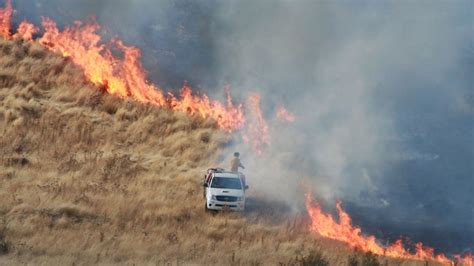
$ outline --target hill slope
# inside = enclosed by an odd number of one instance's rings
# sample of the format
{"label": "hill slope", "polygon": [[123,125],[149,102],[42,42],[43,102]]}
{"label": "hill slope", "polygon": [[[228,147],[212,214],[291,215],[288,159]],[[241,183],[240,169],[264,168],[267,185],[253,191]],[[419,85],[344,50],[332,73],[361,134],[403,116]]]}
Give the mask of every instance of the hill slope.
{"label": "hill slope", "polygon": [[[286,212],[285,207],[278,203],[256,198],[257,205],[244,214],[232,213],[209,214],[204,212],[201,185],[202,172],[209,167],[221,163],[226,146],[232,142],[231,137],[218,129],[213,121],[191,117],[186,114],[121,100],[106,94],[85,81],[81,70],[64,58],[50,53],[37,44],[0,40],[0,146],[0,263],[8,264],[32,262],[36,264],[147,263],[159,264],[191,262],[201,264],[301,264],[318,261],[320,254],[333,265],[345,265],[353,251],[338,243],[309,235],[303,218]],[[425,265],[421,262],[378,259],[396,265]],[[371,258],[360,254],[353,259],[369,262]]]}

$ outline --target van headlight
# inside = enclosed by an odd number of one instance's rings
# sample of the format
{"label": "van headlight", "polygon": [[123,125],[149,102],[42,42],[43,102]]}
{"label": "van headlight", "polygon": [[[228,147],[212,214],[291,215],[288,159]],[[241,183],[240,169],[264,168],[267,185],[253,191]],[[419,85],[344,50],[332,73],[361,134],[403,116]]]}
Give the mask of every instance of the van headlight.
{"label": "van headlight", "polygon": [[215,195],[211,195],[211,199],[213,200],[217,200]]}
{"label": "van headlight", "polygon": [[237,197],[237,201],[243,201],[244,199],[244,197]]}

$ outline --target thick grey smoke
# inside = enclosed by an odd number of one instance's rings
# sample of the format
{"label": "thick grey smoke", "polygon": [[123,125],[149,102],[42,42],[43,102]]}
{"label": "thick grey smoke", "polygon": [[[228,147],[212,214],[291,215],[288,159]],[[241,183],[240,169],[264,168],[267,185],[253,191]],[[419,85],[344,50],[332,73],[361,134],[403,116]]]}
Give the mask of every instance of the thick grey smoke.
{"label": "thick grey smoke", "polygon": [[[298,208],[303,199],[300,181],[308,179],[316,195],[331,205],[336,198],[342,199],[353,218],[364,230],[388,240],[403,234],[441,249],[458,252],[474,249],[473,210],[474,120],[472,91],[474,58],[472,23],[474,9],[470,1],[203,1],[197,3],[193,1],[104,0],[100,1],[18,0],[13,2],[18,11],[16,21],[25,18],[39,23],[39,16],[49,16],[65,24],[94,14],[108,36],[119,35],[126,43],[141,47],[150,78],[165,88],[179,88],[185,80],[211,94],[221,93],[223,86],[229,83],[238,99],[244,99],[249,92],[256,91],[262,95],[262,108],[269,122],[272,143],[262,156],[257,156],[244,144],[238,142],[235,146],[242,154],[252,192]],[[298,117],[295,122],[286,124],[274,119],[276,107],[282,103]]]}
{"label": "thick grey smoke", "polygon": [[[244,2],[222,3],[217,10],[218,18],[227,26],[217,39],[219,66],[219,76],[236,86],[238,92],[257,90],[263,93],[264,102],[272,106],[282,102],[298,115],[298,121],[289,125],[273,123],[272,144],[264,157],[248,158],[256,188],[277,198],[302,199],[297,180],[303,177],[311,178],[317,195],[330,201],[339,198],[343,200],[357,223],[374,233],[387,239],[393,239],[406,232],[415,241],[422,240],[439,248],[457,250],[473,248],[473,212],[472,205],[473,171],[473,124],[472,73],[473,67],[472,22],[472,4],[460,1],[418,2],[328,2],[316,1]],[[270,115],[272,110],[270,106],[266,111]]]}

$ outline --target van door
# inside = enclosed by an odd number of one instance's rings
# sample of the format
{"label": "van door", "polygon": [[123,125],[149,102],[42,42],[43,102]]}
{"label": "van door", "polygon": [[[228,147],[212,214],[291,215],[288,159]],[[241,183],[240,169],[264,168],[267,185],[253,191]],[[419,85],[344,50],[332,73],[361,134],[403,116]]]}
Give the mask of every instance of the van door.
{"label": "van door", "polygon": [[208,196],[210,193],[210,189],[214,176],[214,174],[211,174],[211,177],[210,177],[206,187],[205,186],[205,191],[206,199],[207,201]]}

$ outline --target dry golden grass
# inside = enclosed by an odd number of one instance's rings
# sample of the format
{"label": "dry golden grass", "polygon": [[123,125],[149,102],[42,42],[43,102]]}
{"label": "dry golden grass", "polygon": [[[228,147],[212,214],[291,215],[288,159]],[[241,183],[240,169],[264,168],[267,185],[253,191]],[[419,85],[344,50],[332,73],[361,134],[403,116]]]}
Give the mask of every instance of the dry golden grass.
{"label": "dry golden grass", "polygon": [[[303,216],[289,213],[278,203],[256,198],[257,206],[244,214],[234,213],[211,214],[204,212],[201,183],[203,171],[221,161],[230,137],[216,128],[216,123],[165,110],[101,94],[98,89],[86,82],[81,71],[66,59],[49,53],[36,44],[0,40],[0,265],[30,263],[47,265],[88,264],[164,264],[301,265],[309,262],[308,254],[317,251],[332,265],[347,265],[349,256],[354,252],[339,243],[308,234],[306,221]],[[378,259],[388,265],[425,265],[421,262]]]}

